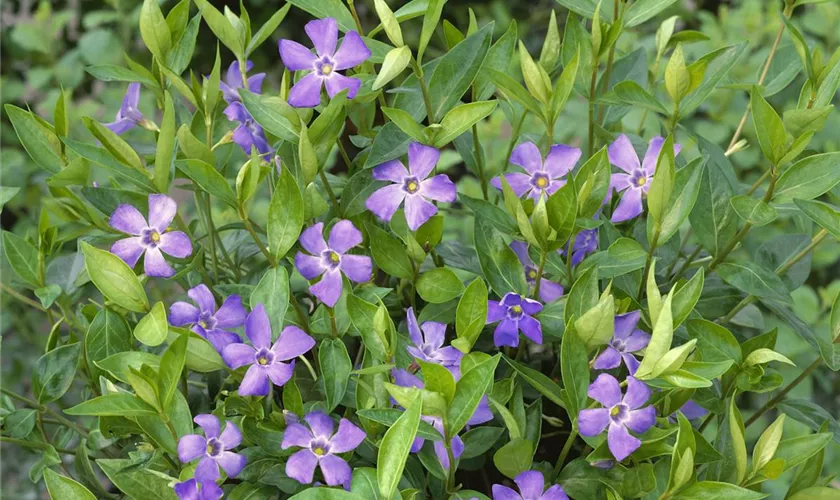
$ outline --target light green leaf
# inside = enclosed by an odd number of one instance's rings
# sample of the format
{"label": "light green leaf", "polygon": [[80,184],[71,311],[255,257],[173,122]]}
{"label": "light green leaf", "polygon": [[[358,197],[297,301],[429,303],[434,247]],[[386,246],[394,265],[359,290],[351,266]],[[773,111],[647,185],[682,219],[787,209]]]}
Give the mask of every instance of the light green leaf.
{"label": "light green leaf", "polygon": [[418,393],[413,397],[413,402],[385,434],[379,448],[377,459],[377,479],[382,497],[388,500],[392,497],[402,476],[403,470],[419,426],[422,406],[422,396]]}
{"label": "light green leaf", "polygon": [[417,293],[426,301],[432,303],[442,303],[454,299],[464,291],[464,285],[451,269],[445,268],[435,268],[420,275],[416,282]]}
{"label": "light green leaf", "polygon": [[134,312],[145,312],[149,310],[149,302],[144,289],[137,277],[128,265],[115,255],[109,252],[97,249],[82,240],[79,244],[84,255],[87,272],[94,284],[107,299],[119,306]]}

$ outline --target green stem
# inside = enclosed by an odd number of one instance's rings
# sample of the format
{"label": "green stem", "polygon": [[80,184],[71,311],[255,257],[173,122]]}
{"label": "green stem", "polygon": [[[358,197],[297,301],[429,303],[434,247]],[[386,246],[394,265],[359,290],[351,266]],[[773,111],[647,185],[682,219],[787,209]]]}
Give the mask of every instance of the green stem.
{"label": "green stem", "polygon": [[489,199],[488,194],[488,184],[485,176],[482,150],[478,135],[477,124],[472,125],[473,144],[476,157],[476,166],[482,192],[483,198],[486,202]]}
{"label": "green stem", "polygon": [[239,215],[241,220],[254,241],[269,263],[271,267],[276,267],[277,263],[273,256],[270,253],[256,233],[250,220],[240,206]]}
{"label": "green stem", "polygon": [[319,175],[331,201],[333,208],[335,212],[339,218],[343,218],[340,206],[338,201],[329,183],[325,173],[323,169],[319,170]]}
{"label": "green stem", "polygon": [[425,80],[422,68],[418,63],[416,59],[412,55],[412,65],[414,73],[419,83],[426,111],[428,125],[435,123],[434,118],[429,91]]}
{"label": "green stem", "polygon": [[313,381],[317,381],[318,377],[314,369],[308,360],[302,355],[298,356],[298,358],[304,363],[313,379]]}
{"label": "green stem", "polygon": [[335,310],[331,307],[327,307],[330,323],[332,335],[333,338],[338,338],[338,330],[335,317]]}
{"label": "green stem", "polygon": [[308,333],[310,332],[310,328],[308,318],[300,303],[297,300],[293,293],[290,293],[290,300],[292,305],[295,310],[299,320],[304,330]]}
{"label": "green stem", "polygon": [[451,443],[451,437],[447,436],[445,437],[446,441],[445,449],[446,448],[449,464],[447,477],[446,484],[446,492],[451,494],[458,490],[455,485],[455,472],[456,470],[454,452],[453,454]]}
{"label": "green stem", "polygon": [[538,300],[544,268],[547,260],[547,253],[545,250],[541,250],[541,256],[536,278],[535,277],[534,298]]}
{"label": "green stem", "polygon": [[554,472],[555,476],[559,473],[570,451],[572,446],[578,435],[578,432],[573,430],[568,437],[566,442],[563,447],[556,463],[554,467]]}
{"label": "green stem", "polygon": [[593,65],[589,90],[588,122],[588,157],[591,157],[594,151],[594,142],[595,136],[594,132],[595,122],[595,104],[597,80],[599,62],[597,58],[593,61]]}
{"label": "green stem", "polygon": [[348,171],[348,175],[352,176],[353,172],[353,164],[340,138],[336,140],[337,146],[340,154],[347,167]]}
{"label": "green stem", "polygon": [[216,252],[216,241],[215,226],[212,217],[212,209],[209,194],[205,193],[201,196],[205,213],[205,221],[206,229],[209,235],[209,244],[212,260],[213,270],[215,278],[215,282],[218,283],[219,279],[218,259]]}
{"label": "green stem", "polygon": [[25,304],[30,306],[42,312],[46,312],[46,309],[42,307],[39,303],[25,296],[4,284],[0,283],[0,290]]}
{"label": "green stem", "polygon": [[795,379],[787,385],[773,398],[766,403],[748,419],[744,423],[745,428],[748,427],[757,420],[765,413],[777,404],[794,388],[811,374],[815,370],[823,364],[823,357],[819,357]]}
{"label": "green stem", "polygon": [[0,442],[17,445],[26,448],[38,450],[46,450],[53,447],[58,453],[63,454],[76,455],[76,451],[68,449],[55,447],[50,445],[49,444],[2,436],[0,438]]}
{"label": "green stem", "polygon": [[645,290],[647,278],[651,265],[653,259],[653,255],[657,247],[658,241],[660,234],[658,229],[654,234],[646,260],[639,289],[637,296],[637,301],[640,302],[643,294]]}
{"label": "green stem", "polygon": [[45,412],[50,415],[63,425],[72,429],[84,437],[88,437],[88,431],[65,417],[59,413],[44,405],[42,405],[35,401],[20,395],[0,386],[0,393],[1,393],[21,402],[40,412]]}
{"label": "green stem", "polygon": [[677,270],[676,270],[671,278],[670,284],[672,285],[677,281],[684,271],[688,269],[691,264],[698,255],[702,251],[702,247],[698,245],[691,254],[687,256],[685,260]]}

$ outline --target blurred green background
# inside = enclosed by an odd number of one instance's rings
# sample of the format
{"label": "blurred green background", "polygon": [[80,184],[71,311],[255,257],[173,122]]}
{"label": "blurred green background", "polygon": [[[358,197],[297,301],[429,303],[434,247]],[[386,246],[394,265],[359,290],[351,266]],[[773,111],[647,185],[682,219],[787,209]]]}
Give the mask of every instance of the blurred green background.
{"label": "blurred green background", "polygon": [[[140,39],[138,25],[141,0],[72,0],[57,2],[1,1],[0,104],[11,103],[29,107],[50,122],[60,87],[72,92],[71,123],[78,124],[81,117],[90,116],[104,123],[113,120],[125,90],[124,84],[95,81],[84,69],[92,65],[123,65],[124,54],[142,64],[150,65],[151,57]],[[689,61],[716,48],[748,40],[749,47],[730,75],[728,84],[755,82],[780,24],[781,0],[681,0],[655,19],[632,29],[619,40],[618,57],[644,46],[652,69],[654,35],[661,21],[671,15],[679,16],[677,30],[698,30],[710,39],[685,47]],[[45,173],[24,153],[4,112],[0,129],[0,186],[21,188],[2,208],[2,228],[24,234],[35,226],[46,190]],[[566,10],[552,0],[449,0],[442,17],[465,31],[471,7],[481,25],[494,21],[497,37],[515,19],[520,37],[533,55],[539,53],[552,8],[557,12],[562,34]],[[41,315],[4,293],[0,296],[2,344],[2,382],[20,393],[29,393],[28,373],[43,350],[50,328]],[[793,293],[796,314],[812,328],[827,328],[829,308],[840,287],[840,244],[834,241],[822,243],[812,257],[812,271],[807,283]],[[699,112],[681,125],[715,143],[725,147],[747,105],[748,95],[742,90],[724,88],[715,92]],[[833,0],[796,9],[794,18],[810,44],[820,46],[827,59],[840,42],[840,2]],[[42,498],[41,487],[30,482],[31,468],[41,466],[36,455],[8,445],[2,445],[2,497],[19,499]],[[252,57],[256,71],[268,72],[263,92],[277,91],[282,71],[276,43],[279,38],[304,39],[303,26],[312,17],[293,7],[279,29]],[[794,390],[791,396],[812,400],[832,415],[840,414],[840,378],[824,368]],[[778,350],[804,368],[815,358],[811,348],[783,322],[766,313],[758,324],[740,325],[754,333],[779,327]],[[479,126],[491,168],[500,169],[511,127],[500,110]],[[578,145],[581,141],[579,124],[586,121],[586,101],[571,99],[555,132],[561,142]],[[805,233],[810,226],[801,220],[782,217],[750,240],[749,253],[759,252],[761,244],[792,233]],[[210,73],[216,41],[203,23],[191,68],[197,75]],[[749,185],[762,173],[758,147],[752,147],[732,157],[741,181]],[[837,150],[840,145],[840,114],[835,112],[810,146],[820,152]],[[802,66],[786,34],[770,72],[770,79],[790,77],[790,65]],[[769,100],[777,110],[791,109],[796,101],[804,78],[798,72],[788,86]],[[253,26],[260,26],[283,4],[270,0],[246,0]],[[355,0],[364,29],[369,30],[378,24],[371,0]],[[828,470],[840,470],[840,429],[834,429],[836,441],[827,451]],[[405,22],[402,30],[410,44],[419,37],[421,18]],[[142,143],[143,131],[135,129],[125,136],[142,153],[153,145]],[[440,29],[428,52],[428,60],[437,56],[445,46]],[[625,129],[634,131],[642,116],[640,111],[632,111],[624,118]],[[806,432],[806,425],[787,419],[786,436]],[[0,259],[0,275],[5,288],[12,274],[5,259]],[[95,141],[83,126],[71,128],[75,139]],[[803,368],[778,368],[786,382],[796,377]],[[464,170],[454,149],[446,154],[454,169]],[[153,113],[152,98],[147,93],[140,105],[145,114]],[[0,418],[13,407],[5,396],[0,402]],[[840,204],[840,188],[828,194],[830,203]],[[238,12],[238,2],[212,2],[220,9],[225,5]],[[753,144],[754,134],[749,121],[743,136]],[[765,395],[743,404],[756,408],[763,403]],[[174,0],[161,1],[164,13],[175,4]],[[753,440],[762,429],[760,425],[750,428]],[[689,142],[683,150],[690,157],[695,155]],[[224,68],[233,59],[222,51]],[[784,480],[772,492],[782,495]],[[649,121],[647,134],[658,128]],[[394,11],[403,3],[391,0]],[[535,124],[535,134],[543,133]]]}

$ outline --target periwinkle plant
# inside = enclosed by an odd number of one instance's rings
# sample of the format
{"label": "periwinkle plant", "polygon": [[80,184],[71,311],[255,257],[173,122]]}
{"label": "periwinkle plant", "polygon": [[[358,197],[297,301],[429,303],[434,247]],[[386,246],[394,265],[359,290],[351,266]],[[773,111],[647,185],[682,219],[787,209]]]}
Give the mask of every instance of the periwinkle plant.
{"label": "periwinkle plant", "polygon": [[[93,138],[71,125],[68,94],[60,92],[52,123],[12,104],[5,107],[21,144],[48,176],[27,186],[44,203],[37,224],[2,235],[10,272],[2,290],[50,321],[40,332],[29,397],[11,390],[16,381],[3,376],[2,440],[42,454],[30,477],[44,479],[52,498],[391,498],[564,499],[568,498],[757,499],[784,491],[791,500],[837,496],[821,469],[837,422],[830,411],[788,393],[815,370],[828,382],[838,368],[840,298],[825,307],[825,319],[801,318],[791,296],[828,257],[810,260],[817,244],[840,235],[840,153],[825,150],[820,136],[840,81],[840,61],[802,35],[793,12],[808,1],[785,0],[777,41],[768,47],[723,46],[696,31],[676,31],[676,0],[558,0],[538,59],[532,58],[514,22],[500,30],[480,9],[459,15],[441,1],[417,2],[295,0],[253,27],[248,2],[222,12],[205,0],[183,0],[174,5],[145,0],[139,10],[139,33],[150,54],[89,72],[128,90],[114,122],[83,119]],[[713,115],[711,104],[724,99],[744,115],[725,149],[721,132],[704,139],[710,120],[728,121],[732,114]],[[190,63],[200,26],[220,42],[212,70]],[[758,79],[734,70],[741,60],[766,60]],[[304,43],[286,16],[293,8],[309,41]],[[280,41],[270,60],[256,50],[268,39]],[[546,26],[528,27],[528,48]],[[803,421],[791,438],[785,418]],[[791,352],[793,334],[805,339]],[[61,462],[75,453],[75,468]]]}

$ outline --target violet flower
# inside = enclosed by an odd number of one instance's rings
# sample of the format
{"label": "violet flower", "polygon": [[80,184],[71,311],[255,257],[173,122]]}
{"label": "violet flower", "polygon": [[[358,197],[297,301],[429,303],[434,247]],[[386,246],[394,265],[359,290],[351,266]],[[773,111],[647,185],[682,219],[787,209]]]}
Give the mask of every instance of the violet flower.
{"label": "violet flower", "polygon": [[309,254],[298,252],[295,257],[295,265],[302,276],[308,280],[322,276],[321,280],[309,288],[310,292],[329,307],[333,307],[341,296],[343,285],[342,272],[352,281],[360,283],[370,280],[372,273],[372,263],[370,257],[362,255],[355,255],[346,253],[352,248],[362,243],[363,239],[361,232],[348,220],[340,220],[331,228],[328,243],[323,236],[323,223],[320,222],[304,230],[299,239],[301,245]]}
{"label": "violet flower", "polygon": [[445,339],[446,325],[442,323],[428,321],[419,326],[413,308],[409,308],[407,314],[407,321],[409,336],[414,346],[407,346],[407,351],[414,357],[426,362],[440,364],[450,370],[456,377],[460,376],[459,364],[464,353],[451,346],[442,347]]}
{"label": "violet flower", "polygon": [[641,441],[629,433],[628,429],[636,433],[644,433],[656,423],[656,412],[653,406],[642,407],[650,397],[651,392],[647,385],[631,376],[627,377],[627,388],[623,399],[619,382],[612,375],[601,373],[589,387],[588,395],[601,404],[604,408],[586,409],[580,411],[578,417],[578,427],[581,435],[589,437],[596,436],[609,427],[607,439],[609,450],[617,461],[622,461],[641,446]]}
{"label": "violet flower", "polygon": [[446,174],[440,174],[428,179],[427,178],[439,160],[440,152],[434,148],[415,142],[408,145],[408,171],[401,161],[397,159],[386,162],[374,168],[372,173],[373,179],[394,183],[381,188],[370,195],[366,202],[366,207],[381,219],[390,221],[392,217],[404,200],[406,221],[411,230],[415,231],[437,213],[438,209],[430,200],[451,203],[455,201],[458,190]]}
{"label": "violet flower", "polygon": [[[552,145],[544,161],[537,146],[531,142],[521,143],[513,152],[509,160],[513,164],[519,166],[525,170],[528,174],[518,172],[503,174],[516,196],[520,197],[526,194],[536,201],[544,194],[549,197],[566,183],[565,177],[574,167],[581,155],[581,149],[561,144]],[[498,189],[502,189],[500,177],[496,177],[491,180],[491,184]]]}
{"label": "violet flower", "polygon": [[[641,214],[643,210],[642,199],[647,193],[656,170],[656,166],[660,151],[665,140],[658,136],[651,139],[645,156],[641,164],[633,146],[627,136],[622,134],[608,147],[608,156],[611,164],[615,165],[625,172],[612,174],[607,200],[612,196],[613,190],[624,193],[611,218],[612,223],[616,223],[632,219]],[[674,145],[674,155],[678,154],[681,148],[679,144]]]}
{"label": "violet flower", "polygon": [[507,346],[516,347],[519,343],[519,331],[535,343],[542,344],[542,334],[540,322],[532,316],[540,312],[544,306],[537,301],[511,292],[506,294],[501,301],[488,300],[488,307],[487,324],[500,322],[494,332],[494,342],[497,347]]}
{"label": "violet flower", "polygon": [[205,435],[193,434],[183,436],[178,443],[178,452],[179,460],[183,463],[187,463],[201,457],[194,475],[197,482],[202,483],[215,481],[220,477],[219,466],[223,469],[228,477],[236,477],[248,462],[245,456],[229,451],[239,446],[242,440],[242,435],[239,429],[234,423],[227,420],[224,431],[220,432],[220,420],[213,414],[200,414],[193,419],[202,429]]}
{"label": "violet flower", "polygon": [[[526,280],[530,285],[535,285],[539,270],[530,257],[528,253],[528,244],[518,241],[513,241],[510,245],[510,247],[518,257],[524,268]],[[540,281],[540,290],[539,294],[540,300],[545,303],[549,303],[561,297],[564,292],[563,286],[547,279],[544,273]]]}
{"label": "violet flower", "polygon": [[692,400],[688,400],[676,411],[668,417],[671,422],[676,422],[677,413],[682,413],[688,420],[692,420],[703,417],[710,412]]}
{"label": "violet flower", "polygon": [[188,257],[192,252],[192,245],[188,236],[180,231],[165,232],[177,213],[177,206],[174,200],[163,194],[150,194],[148,198],[149,214],[148,222],[136,208],[127,204],[120,204],[112,214],[109,220],[110,227],[133,236],[116,241],[111,248],[111,252],[118,256],[133,268],[145,251],[144,271],[147,276],[168,278],[175,274],[175,270],[164,260],[163,253],[178,258]]}
{"label": "violet flower", "polygon": [[[236,102],[241,102],[241,98],[239,94],[239,89],[244,87],[243,82],[243,78],[238,61],[234,61],[229,67],[224,80],[220,82],[220,88],[223,94],[224,100],[229,104]],[[249,92],[256,94],[260,94],[262,85],[267,73],[258,73],[246,78]],[[252,61],[248,60],[245,68],[247,74],[253,67]]]}
{"label": "violet flower", "polygon": [[320,102],[321,86],[325,86],[330,99],[341,91],[347,89],[349,99],[354,98],[362,84],[361,79],[348,77],[337,72],[357,66],[369,58],[372,54],[356,31],[349,31],[345,34],[341,47],[336,51],[338,32],[337,22],[333,17],[310,21],[304,28],[315,48],[317,56],[304,46],[292,40],[279,40],[279,52],[284,65],[291,71],[309,70],[311,72],[297,82],[290,91],[288,102],[293,107],[316,107]]}
{"label": "violet flower", "polygon": [[327,485],[349,487],[352,476],[350,467],[345,460],[338,455],[356,449],[364,440],[367,434],[349,420],[342,418],[339,423],[338,430],[334,433],[334,421],[326,414],[315,410],[304,417],[305,423],[290,423],[284,432],[281,448],[285,450],[291,447],[298,447],[302,448],[289,457],[285,469],[288,476],[303,484],[310,484],[313,480],[315,468],[320,467],[322,474]]}
{"label": "violet flower", "polygon": [[630,374],[634,375],[640,363],[636,357],[632,354],[645,348],[650,341],[651,335],[636,328],[640,315],[640,311],[633,311],[628,313],[614,316],[614,335],[607,346],[595,360],[593,367],[599,370],[613,369],[619,367],[622,360],[627,367]]}
{"label": "violet flower", "polygon": [[115,117],[115,121],[103,125],[115,133],[120,135],[139,125],[145,128],[156,129],[153,125],[149,123],[138,109],[139,101],[140,83],[130,83],[128,87],[121,106]]}
{"label": "violet flower", "polygon": [[299,328],[291,325],[284,328],[277,340],[271,345],[272,333],[271,324],[263,305],[258,303],[245,320],[245,332],[254,347],[241,343],[228,344],[221,353],[222,358],[232,370],[251,364],[244,377],[238,391],[241,396],[267,396],[269,391],[269,379],[275,386],[283,386],[291,377],[294,370],[295,358],[309,351],[315,344],[315,340]]}
{"label": "violet flower", "polygon": [[514,480],[519,489],[519,493],[508,487],[498,484],[492,485],[493,500],[569,500],[569,498],[559,484],[553,485],[544,491],[544,477],[542,472],[536,471],[526,471],[517,475]]}
{"label": "violet flower", "polygon": [[[274,152],[268,143],[263,129],[254,120],[242,103],[239,93],[239,89],[243,88],[243,79],[238,62],[234,61],[229,67],[224,81],[219,83],[225,100],[228,104],[224,112],[229,121],[234,121],[239,123],[232,135],[232,140],[243,149],[246,154],[250,154],[253,145],[262,156]],[[257,94],[261,93],[261,87],[266,74],[260,73],[247,78],[248,90],[253,93]],[[246,62],[246,72],[251,70],[253,66],[251,61]]]}
{"label": "violet flower", "polygon": [[[596,251],[598,244],[598,228],[581,231],[577,234],[572,247],[572,253],[571,262],[572,266],[576,266],[582,262],[586,256]],[[561,254],[565,254],[568,250],[568,244],[565,251],[561,251]]]}
{"label": "violet flower", "polygon": [[241,342],[239,335],[225,329],[241,327],[244,322],[247,314],[238,295],[231,295],[226,298],[222,306],[217,310],[214,296],[206,285],[201,284],[189,290],[187,294],[199,307],[182,301],[175,302],[171,305],[169,319],[170,323],[175,326],[193,325],[192,330],[209,341],[217,351],[221,352],[224,347],[231,343]]}
{"label": "violet flower", "polygon": [[175,484],[173,488],[176,494],[180,500],[218,500],[222,498],[224,494],[223,490],[213,481],[197,482],[194,477],[189,480]]}
{"label": "violet flower", "polygon": [[[480,401],[475,411],[466,424],[468,426],[478,425],[492,420],[493,416],[486,395]],[[424,383],[416,376],[403,369],[393,369],[392,374],[396,386],[407,387],[424,388]],[[434,441],[434,447],[435,453],[443,468],[449,470],[449,456],[443,441]],[[462,439],[457,435],[451,438],[451,446],[453,457],[457,459],[462,455],[465,446]],[[443,419],[439,417],[422,415],[421,419],[430,424],[442,435],[444,435],[444,426]],[[420,437],[415,437],[410,450],[413,454],[419,452],[423,446],[425,440]]]}

